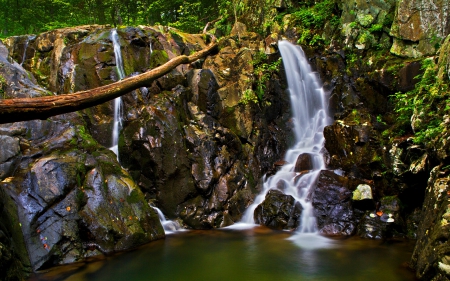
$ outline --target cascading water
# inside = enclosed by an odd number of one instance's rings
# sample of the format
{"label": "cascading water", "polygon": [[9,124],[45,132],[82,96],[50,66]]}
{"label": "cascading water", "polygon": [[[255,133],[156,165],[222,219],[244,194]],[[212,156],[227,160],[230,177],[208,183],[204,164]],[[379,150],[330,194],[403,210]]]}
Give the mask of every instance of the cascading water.
{"label": "cascading water", "polygon": [[30,41],[34,39],[35,39],[36,36],[34,35],[30,35],[32,36],[28,36],[26,40],[24,45],[24,49],[22,57],[22,62],[19,64],[22,66],[26,59],[26,51],[28,47]]}
{"label": "cascading water", "polygon": [[158,214],[159,219],[162,225],[165,232],[165,234],[169,234],[182,230],[182,229],[178,222],[166,219],[162,211],[158,208],[154,206],[152,206],[153,208]]}
{"label": "cascading water", "polygon": [[[114,100],[114,116],[112,136],[112,145],[110,148],[117,156],[117,160],[119,161],[118,143],[119,137],[119,133],[122,121],[122,100],[120,96]],[[111,41],[113,42],[116,64],[117,71],[119,80],[121,80],[125,77],[125,73],[123,67],[123,62],[121,52],[121,48],[118,34],[116,29],[113,29],[111,33]]]}
{"label": "cascading water", "polygon": [[[254,225],[254,211],[258,205],[262,203],[266,195],[270,189],[276,189],[279,182],[284,182],[285,188],[283,192],[294,197],[296,201],[300,202],[303,208],[300,226],[296,234],[292,239],[303,247],[317,247],[319,243],[310,240],[323,241],[317,233],[316,219],[314,215],[313,207],[308,197],[311,188],[315,183],[320,171],[325,168],[322,152],[324,144],[323,128],[332,122],[327,111],[327,96],[316,73],[312,71],[303,51],[300,47],[292,44],[287,41],[280,41],[278,45],[282,56],[287,78],[290,95],[296,142],[295,146],[288,150],[285,157],[286,164],[274,175],[265,180],[262,192],[256,197],[254,202],[246,211],[242,219],[242,223]],[[302,154],[307,154],[311,159],[313,169],[306,174],[300,175],[294,171],[297,158]],[[308,241],[304,245],[302,242],[306,236]]]}
{"label": "cascading water", "polygon": [[[162,211],[158,208],[154,206],[151,206],[157,211],[159,219],[164,229],[165,233],[165,234],[169,234],[182,230],[182,228],[179,224],[178,222],[166,219],[165,216]],[[150,41],[149,46],[150,55],[149,57],[150,59],[153,53],[153,46],[152,41]],[[147,90],[145,87],[141,89],[142,92],[146,94]]]}

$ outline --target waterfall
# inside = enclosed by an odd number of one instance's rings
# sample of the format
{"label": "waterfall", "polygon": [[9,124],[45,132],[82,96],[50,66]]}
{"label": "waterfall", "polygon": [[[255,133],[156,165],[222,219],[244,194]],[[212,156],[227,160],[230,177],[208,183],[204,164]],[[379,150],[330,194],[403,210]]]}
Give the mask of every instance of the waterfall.
{"label": "waterfall", "polygon": [[[254,209],[264,201],[266,195],[270,189],[276,189],[277,183],[284,182],[285,188],[283,192],[294,197],[296,201],[300,202],[303,208],[300,226],[296,233],[303,235],[292,237],[297,243],[300,237],[308,236],[308,245],[301,245],[305,247],[315,246],[310,239],[323,239],[317,233],[316,219],[309,195],[311,190],[314,185],[321,170],[326,168],[322,153],[324,145],[324,138],[323,131],[325,126],[329,125],[332,121],[328,114],[327,95],[324,91],[317,73],[313,72],[301,47],[292,44],[287,41],[279,41],[278,45],[283,61],[288,82],[292,110],[296,144],[287,151],[285,158],[286,164],[274,175],[264,180],[263,189],[246,211],[242,219],[243,225],[254,225]],[[313,168],[307,173],[301,176],[293,171],[298,157],[304,153],[310,156]]]}
{"label": "waterfall", "polygon": [[159,219],[162,225],[165,232],[165,234],[170,234],[176,232],[174,231],[178,231],[182,230],[182,229],[178,222],[169,220],[166,219],[162,211],[158,208],[154,206],[151,207],[158,213],[158,215]]}
{"label": "waterfall", "polygon": [[[110,148],[117,156],[117,160],[119,161],[118,143],[119,137],[119,132],[122,124],[122,100],[120,96],[114,100],[114,116],[112,136],[112,145]],[[119,81],[125,77],[125,73],[123,67],[123,62],[121,52],[121,48],[118,34],[116,29],[113,29],[111,33],[111,39],[113,44],[116,63],[116,67]]]}
{"label": "waterfall", "polygon": [[30,41],[34,39],[35,39],[36,36],[34,35],[30,35],[32,36],[27,36],[27,38],[24,44],[24,49],[22,57],[22,62],[19,64],[22,66],[26,59],[26,51],[28,47]]}

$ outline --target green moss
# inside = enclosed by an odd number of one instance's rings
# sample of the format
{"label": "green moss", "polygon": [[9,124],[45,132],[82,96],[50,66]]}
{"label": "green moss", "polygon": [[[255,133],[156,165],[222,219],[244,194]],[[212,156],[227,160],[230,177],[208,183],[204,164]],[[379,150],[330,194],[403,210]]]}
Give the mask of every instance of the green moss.
{"label": "green moss", "polygon": [[165,50],[154,50],[151,55],[149,63],[149,67],[152,68],[162,65],[168,61],[169,61],[169,59],[168,55]]}
{"label": "green moss", "polygon": [[5,78],[1,75],[0,76],[0,97],[1,99],[5,99],[7,98],[6,93],[7,82]]}
{"label": "green moss", "polygon": [[97,159],[98,162],[102,172],[104,176],[109,175],[122,175],[122,169],[120,165],[116,162],[111,162],[104,158],[107,158],[105,157],[101,157],[101,159]]}
{"label": "green moss", "polygon": [[128,203],[132,204],[134,203],[138,203],[142,201],[142,198],[140,193],[136,190],[132,190],[130,194],[127,198],[128,199],[126,199]]}
{"label": "green moss", "polygon": [[72,139],[71,144],[75,145],[77,142],[79,145],[79,147],[85,149],[89,151],[95,150],[98,146],[98,144],[96,140],[87,132],[85,126],[81,125],[76,125],[76,127],[77,139]]}

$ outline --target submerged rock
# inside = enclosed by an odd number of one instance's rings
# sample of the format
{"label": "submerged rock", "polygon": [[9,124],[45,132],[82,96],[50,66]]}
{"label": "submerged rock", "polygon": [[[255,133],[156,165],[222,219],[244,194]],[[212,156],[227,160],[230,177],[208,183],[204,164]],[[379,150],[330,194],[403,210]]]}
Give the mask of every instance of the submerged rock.
{"label": "submerged rock", "polygon": [[300,225],[300,221],[302,210],[303,209],[300,202],[296,201],[292,196],[283,194],[280,190],[269,190],[263,202],[256,207],[254,214],[255,223],[267,226],[274,229],[285,229],[290,230],[298,228]]}

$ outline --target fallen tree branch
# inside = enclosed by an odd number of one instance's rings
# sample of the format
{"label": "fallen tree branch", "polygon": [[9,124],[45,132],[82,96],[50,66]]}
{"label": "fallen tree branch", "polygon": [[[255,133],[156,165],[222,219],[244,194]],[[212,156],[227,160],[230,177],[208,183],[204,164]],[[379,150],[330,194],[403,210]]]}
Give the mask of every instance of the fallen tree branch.
{"label": "fallen tree branch", "polygon": [[68,94],[30,98],[4,99],[0,99],[0,124],[37,119],[46,119],[52,116],[81,110],[98,105],[121,96],[141,87],[150,86],[154,80],[168,73],[180,64],[186,64],[191,63],[210,54],[217,46],[217,43],[213,42],[204,49],[189,56],[182,55],[174,58],[162,65],[139,75],[129,77],[114,83],[107,85],[84,91]]}

